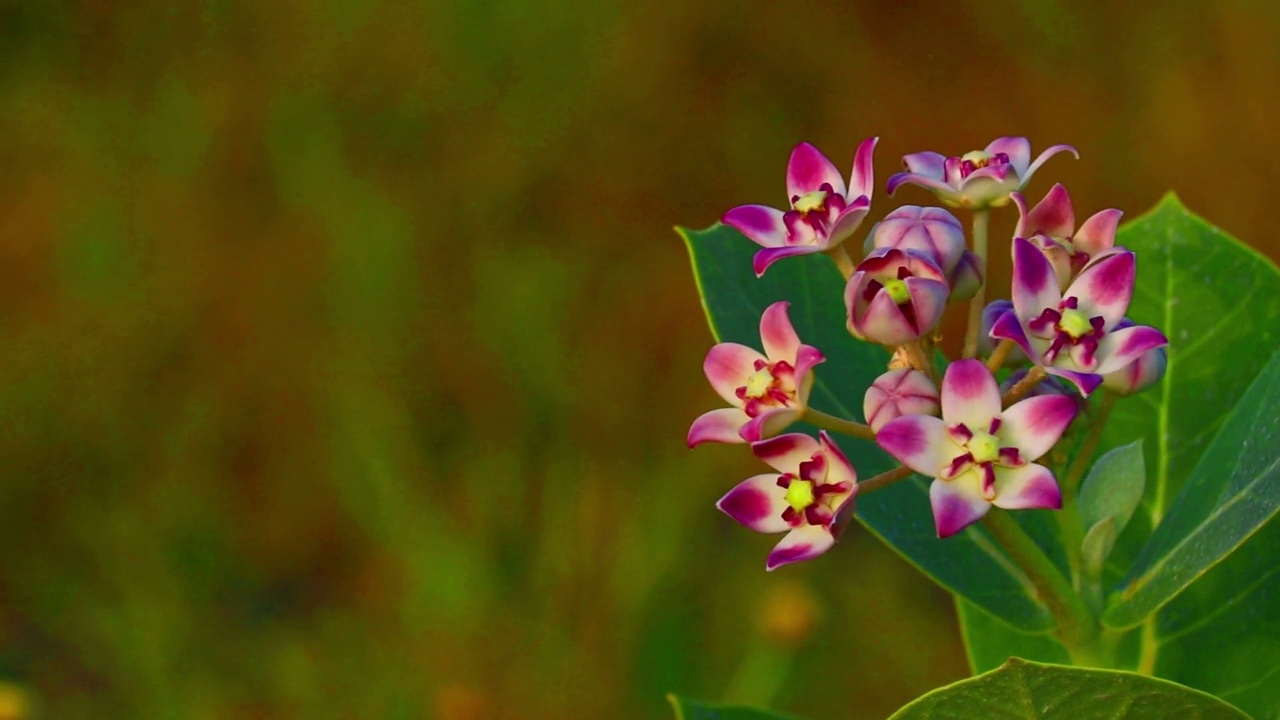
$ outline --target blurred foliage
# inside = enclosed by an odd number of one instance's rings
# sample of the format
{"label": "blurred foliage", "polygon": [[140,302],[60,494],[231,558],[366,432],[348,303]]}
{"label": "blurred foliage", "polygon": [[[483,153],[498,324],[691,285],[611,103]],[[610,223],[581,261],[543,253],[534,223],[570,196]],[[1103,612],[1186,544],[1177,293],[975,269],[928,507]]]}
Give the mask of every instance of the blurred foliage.
{"label": "blurred foliage", "polygon": [[[1082,160],[1057,159],[1042,175],[1068,183],[1081,214],[1116,205],[1136,215],[1171,187],[1193,208],[1276,257],[1268,193],[1277,184],[1280,10],[1250,3],[1077,6],[1064,3],[733,3],[405,2],[2,2],[0,14],[0,388],[0,711],[14,717],[385,718],[665,717],[664,692],[762,704],[809,716],[883,717],[908,699],[967,673],[948,598],[859,531],[818,562],[765,575],[768,543],[713,511],[714,499],[758,466],[739,448],[684,449],[686,424],[716,401],[698,369],[709,338],[674,224],[706,225],[732,204],[781,201],[786,153],[801,138],[845,158],[865,135],[880,134],[880,183],[903,153],[929,148],[958,153],[1009,132],[1080,147]],[[928,196],[906,189],[897,200],[925,203]],[[893,206],[879,197],[873,220]]]}

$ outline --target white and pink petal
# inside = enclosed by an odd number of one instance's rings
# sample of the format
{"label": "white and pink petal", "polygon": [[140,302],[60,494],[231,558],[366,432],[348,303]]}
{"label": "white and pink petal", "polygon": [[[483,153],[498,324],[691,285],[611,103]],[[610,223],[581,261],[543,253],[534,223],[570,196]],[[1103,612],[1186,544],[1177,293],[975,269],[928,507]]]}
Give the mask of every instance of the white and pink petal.
{"label": "white and pink petal", "polygon": [[895,459],[919,473],[932,477],[938,476],[963,450],[949,438],[944,421],[936,417],[924,415],[903,415],[883,425],[876,434],[876,443]]}
{"label": "white and pink petal", "polygon": [[930,485],[930,499],[938,537],[945,538],[955,534],[985,516],[990,509],[991,503],[982,496],[981,481],[975,472],[966,472],[950,482],[937,479]]}
{"label": "white and pink petal", "polygon": [[747,442],[740,434],[743,427],[752,420],[741,408],[723,408],[704,413],[695,420],[688,431],[687,444],[691,448],[706,442],[737,443]]}
{"label": "white and pink petal", "polygon": [[1078,404],[1074,398],[1065,395],[1051,394],[1023,399],[1003,411],[998,434],[1002,446],[1017,448],[1023,462],[1033,462],[1049,451],[1059,440],[1076,415]]}
{"label": "white and pink petal", "polygon": [[787,173],[787,190],[789,199],[819,190],[823,184],[829,185],[835,195],[846,196],[846,184],[838,169],[827,157],[811,144],[803,141],[794,148],[788,164]]}
{"label": "white and pink petal", "polygon": [[971,430],[987,430],[992,420],[1001,414],[1001,395],[997,381],[981,361],[974,359],[962,359],[949,364],[943,379],[941,390],[941,406],[942,418],[948,426],[964,424]]}
{"label": "white and pink petal", "polygon": [[789,505],[785,499],[786,490],[778,485],[779,474],[760,474],[752,477],[738,484],[716,503],[716,507],[730,517],[744,526],[755,531],[765,533],[775,533],[787,531],[791,526],[781,517]]}
{"label": "white and pink petal", "polygon": [[764,352],[770,362],[786,361],[794,365],[797,352],[802,344],[788,316],[789,301],[778,301],[768,306],[762,314],[760,322],[760,333]]}
{"label": "white and pink petal", "polygon": [[1133,291],[1136,268],[1134,252],[1125,251],[1115,253],[1097,262],[1090,263],[1072,283],[1065,293],[1067,297],[1075,297],[1078,301],[1077,309],[1089,317],[1102,316],[1106,329],[1110,329],[1122,319],[1129,306]]}
{"label": "white and pink petal", "polygon": [[755,367],[757,362],[767,363],[767,359],[757,351],[749,347],[735,343],[719,343],[710,349],[704,361],[703,369],[711,385],[719,395],[732,405],[741,407],[743,402],[736,394],[737,389],[745,386],[749,377],[757,371]]}
{"label": "white and pink petal", "polygon": [[1124,368],[1150,350],[1167,346],[1168,341],[1164,334],[1155,328],[1147,326],[1132,326],[1108,333],[1099,343],[1097,354],[1098,364],[1096,370],[1097,374],[1105,375]]}
{"label": "white and pink petal", "polygon": [[1017,316],[1025,324],[1039,317],[1045,309],[1057,310],[1062,298],[1056,273],[1045,254],[1028,240],[1023,238],[1014,238],[1012,250],[1013,258],[1012,299]]}
{"label": "white and pink petal", "polygon": [[787,229],[784,219],[784,212],[778,209],[761,205],[743,205],[734,208],[725,213],[721,220],[724,224],[732,227],[754,242],[765,247],[780,247],[787,243]]}
{"label": "white and pink petal", "polygon": [[835,542],[833,535],[824,527],[805,524],[793,529],[778,543],[768,556],[766,570],[771,571],[784,565],[812,559],[826,552]]}
{"label": "white and pink petal", "polygon": [[789,433],[751,444],[752,452],[765,463],[782,473],[796,473],[801,463],[808,460],[821,451],[819,441],[810,436],[800,433]]}
{"label": "white and pink petal", "polygon": [[1060,509],[1062,504],[1061,492],[1051,471],[1043,466],[1034,463],[1015,468],[996,467],[996,498],[991,502],[998,507],[1009,510],[1022,509]]}

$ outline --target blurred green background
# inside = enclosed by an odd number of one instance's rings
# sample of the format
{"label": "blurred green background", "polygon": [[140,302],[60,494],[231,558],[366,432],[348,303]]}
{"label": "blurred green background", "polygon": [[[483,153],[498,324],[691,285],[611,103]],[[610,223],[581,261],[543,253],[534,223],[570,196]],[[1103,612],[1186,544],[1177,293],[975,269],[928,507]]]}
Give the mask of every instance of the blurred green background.
{"label": "blurred green background", "polygon": [[[1115,205],[1136,216],[1172,187],[1196,211],[1276,258],[1275,206],[1280,150],[1280,6],[1264,3],[974,3],[886,2],[694,3],[460,2],[26,2],[0,1],[0,600],[0,718],[664,718],[663,692],[757,703],[814,717],[881,718],[910,698],[968,672],[948,597],[858,529],[822,560],[765,575],[768,539],[735,526],[711,505],[730,485],[762,468],[740,447],[684,448],[687,423],[718,402],[699,369],[710,340],[674,224],[704,227],[736,203],[782,204],[785,160],[796,141],[811,140],[846,168],[860,139],[879,134],[878,187],[909,151],[966,152],[1003,133],[1077,145],[1082,159],[1054,158],[1030,188],[1036,199],[1057,179],[1071,188],[1079,217]],[[871,218],[930,197],[909,187],[893,201],[877,196]]]}

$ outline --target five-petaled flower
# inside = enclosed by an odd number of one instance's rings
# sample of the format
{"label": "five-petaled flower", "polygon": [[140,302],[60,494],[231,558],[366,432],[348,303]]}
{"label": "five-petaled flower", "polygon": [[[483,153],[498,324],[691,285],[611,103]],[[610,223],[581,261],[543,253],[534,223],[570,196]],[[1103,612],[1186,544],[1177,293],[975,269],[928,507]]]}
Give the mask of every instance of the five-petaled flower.
{"label": "five-petaled flower", "polygon": [[712,386],[733,407],[709,411],[695,420],[688,433],[687,441],[690,448],[707,441],[732,443],[753,442],[776,433],[804,415],[813,381],[812,368],[825,360],[819,349],[801,343],[787,315],[788,302],[780,301],[769,306],[761,316],[760,331],[764,354],[746,346],[734,343],[721,343],[712,347],[704,361],[704,370]]}
{"label": "five-petaled flower", "polygon": [[803,434],[787,434],[753,444],[752,451],[781,474],[756,475],[737,485],[716,503],[718,508],[749,529],[765,533],[788,532],[767,557],[766,569],[770,571],[782,565],[814,558],[829,549],[838,538],[851,516],[858,487],[856,471],[826,432],[819,432],[818,440]]}
{"label": "five-petaled flower", "polygon": [[1035,207],[1028,210],[1025,198],[1018,192],[1010,196],[1018,208],[1020,217],[1014,235],[1028,239],[1046,255],[1055,271],[1060,289],[1065,289],[1073,278],[1090,262],[1119,251],[1114,246],[1115,234],[1122,211],[1115,209],[1102,210],[1089,218],[1076,230],[1073,208],[1069,194],[1063,185],[1057,183]]}
{"label": "five-petaled flower", "polygon": [[1002,410],[1001,396],[995,378],[979,360],[967,359],[954,362],[947,369],[941,389],[941,419],[927,415],[905,415],[886,424],[877,434],[876,441],[885,451],[916,472],[935,478],[929,491],[938,537],[949,537],[985,515],[993,505],[1006,509],[1060,508],[1061,494],[1052,473],[1036,461],[1053,447],[1075,416],[1077,406],[1074,398],[1054,394],[1028,398]]}
{"label": "five-petaled flower", "polygon": [[848,328],[855,336],[889,346],[910,342],[929,332],[939,321],[945,308],[950,291],[943,271],[925,254],[894,248],[882,248],[871,253],[859,264],[847,283],[845,295]]}
{"label": "five-petaled flower", "polygon": [[1070,145],[1056,145],[1049,148],[1032,161],[1030,141],[1024,137],[1003,137],[992,141],[983,151],[974,151],[958,157],[948,157],[936,152],[926,151],[903,156],[906,171],[890,176],[886,191],[892,196],[901,184],[914,184],[929,190],[947,205],[975,209],[1003,206],[1009,202],[1009,193],[1023,189],[1042,164],[1055,154],[1066,151],[1078,157],[1077,151]]}
{"label": "five-petaled flower", "polygon": [[790,207],[786,211],[762,205],[744,205],[733,208],[723,215],[722,221],[763,247],[754,257],[753,266],[757,275],[762,275],[771,264],[784,257],[822,252],[837,246],[854,232],[868,212],[873,191],[872,155],[878,138],[873,137],[863,141],[857,149],[850,178],[847,185],[835,165],[812,144],[802,143],[795,147],[789,160],[786,182]]}
{"label": "five-petaled flower", "polygon": [[1131,299],[1136,269],[1134,253],[1126,250],[1114,251],[1088,264],[1064,292],[1060,292],[1056,273],[1046,256],[1028,240],[1018,237],[1013,240],[1012,310],[997,319],[990,332],[992,338],[1014,340],[1034,363],[1076,385],[1084,396],[1088,396],[1102,381],[1102,377],[1123,368],[1151,349],[1167,345],[1168,341],[1160,331],[1146,326],[1118,327]]}

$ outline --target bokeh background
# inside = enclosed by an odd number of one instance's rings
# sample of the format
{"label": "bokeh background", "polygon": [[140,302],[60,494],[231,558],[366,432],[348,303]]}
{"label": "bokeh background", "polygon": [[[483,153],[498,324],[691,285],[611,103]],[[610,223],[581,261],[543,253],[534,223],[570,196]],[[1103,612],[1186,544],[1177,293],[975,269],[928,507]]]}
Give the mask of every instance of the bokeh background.
{"label": "bokeh background", "polygon": [[[1082,215],[1115,205],[1136,216],[1171,188],[1192,208],[1274,257],[1280,254],[1274,223],[1280,151],[1280,7],[1270,3],[843,2],[458,2],[0,1],[0,718],[662,718],[664,692],[767,705],[812,717],[880,718],[914,696],[968,672],[948,597],[858,529],[822,560],[766,575],[762,563],[772,540],[736,527],[711,506],[728,487],[760,467],[739,447],[684,448],[687,423],[718,402],[699,370],[710,339],[675,224],[703,227],[740,202],[782,203],[786,155],[803,138],[847,165],[860,139],[879,134],[879,187],[904,153],[930,148],[956,155],[1006,133],[1077,145],[1082,159],[1054,158],[1031,187],[1032,196],[1063,180]],[[878,196],[871,217],[929,196],[908,187],[892,202]]]}

